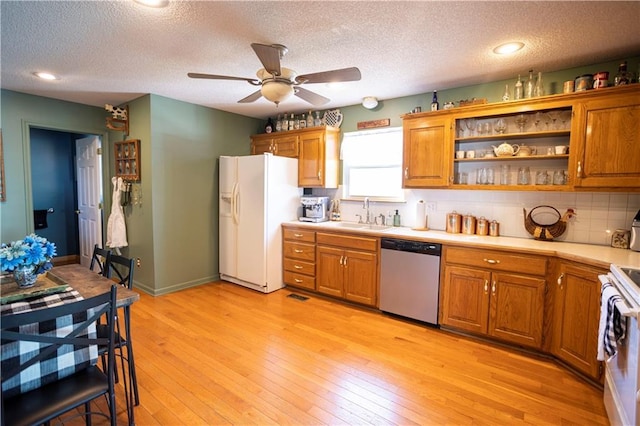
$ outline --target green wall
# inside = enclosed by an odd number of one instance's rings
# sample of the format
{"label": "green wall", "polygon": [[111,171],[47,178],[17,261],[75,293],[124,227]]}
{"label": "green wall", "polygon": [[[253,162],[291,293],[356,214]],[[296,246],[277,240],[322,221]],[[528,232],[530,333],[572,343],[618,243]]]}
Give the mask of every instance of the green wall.
{"label": "green wall", "polygon": [[22,238],[28,233],[33,231],[33,219],[31,193],[31,173],[30,165],[31,159],[29,133],[30,126],[77,133],[85,133],[102,135],[103,143],[107,143],[112,136],[105,127],[105,113],[104,109],[5,90],[0,91],[1,111],[1,121],[5,174],[6,201],[0,203],[0,241],[6,242]]}
{"label": "green wall", "polygon": [[139,203],[126,206],[125,211],[129,247],[122,249],[124,255],[140,259],[141,265],[135,272],[135,286],[153,294],[162,294],[213,280],[218,278],[218,156],[223,155],[249,155],[249,136],[258,132],[261,125],[259,120],[153,95],[146,95],[129,102],[130,129],[128,137],[121,132],[106,131],[105,125],[106,111],[101,108],[3,90],[0,98],[7,198],[0,206],[0,241],[6,242],[20,238],[33,231],[30,171],[29,127],[39,127],[79,133],[99,134],[103,137],[104,226],[111,210],[112,178],[114,174],[113,142],[125,139],[139,139],[141,144],[141,181],[134,185],[141,195]]}

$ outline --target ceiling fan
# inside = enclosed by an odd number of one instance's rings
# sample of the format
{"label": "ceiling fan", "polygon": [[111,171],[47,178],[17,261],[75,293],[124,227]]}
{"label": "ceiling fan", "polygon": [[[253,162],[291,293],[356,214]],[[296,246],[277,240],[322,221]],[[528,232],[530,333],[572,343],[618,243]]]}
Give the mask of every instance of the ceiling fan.
{"label": "ceiling fan", "polygon": [[190,78],[230,80],[237,80],[246,81],[254,86],[261,86],[259,90],[238,101],[238,103],[248,103],[253,102],[263,97],[277,105],[294,94],[300,98],[316,106],[325,104],[331,100],[301,87],[304,84],[338,82],[357,81],[361,79],[360,70],[356,67],[347,68],[307,74],[297,75],[295,71],[281,66],[280,61],[288,51],[286,46],[279,44],[266,45],[252,42],[251,46],[260,60],[264,68],[259,69],[256,74],[258,78],[248,78],[196,73],[187,73]]}

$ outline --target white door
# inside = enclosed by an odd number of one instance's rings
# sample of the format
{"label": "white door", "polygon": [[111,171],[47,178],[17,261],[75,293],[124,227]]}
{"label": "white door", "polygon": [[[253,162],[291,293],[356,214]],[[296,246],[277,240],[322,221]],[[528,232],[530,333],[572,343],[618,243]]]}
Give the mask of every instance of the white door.
{"label": "white door", "polygon": [[95,243],[102,247],[102,221],[101,210],[102,206],[101,173],[101,141],[99,137],[94,136],[76,140],[76,167],[78,207],[77,211],[78,217],[80,260],[83,266],[89,267]]}

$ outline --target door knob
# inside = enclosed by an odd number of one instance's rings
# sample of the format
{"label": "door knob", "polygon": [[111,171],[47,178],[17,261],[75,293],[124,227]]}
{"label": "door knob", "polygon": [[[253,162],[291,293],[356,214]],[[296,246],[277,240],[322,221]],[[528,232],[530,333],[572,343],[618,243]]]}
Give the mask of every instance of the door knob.
{"label": "door knob", "polygon": [[78,215],[82,214],[81,213],[81,211],[79,210],[75,210],[75,213]]}

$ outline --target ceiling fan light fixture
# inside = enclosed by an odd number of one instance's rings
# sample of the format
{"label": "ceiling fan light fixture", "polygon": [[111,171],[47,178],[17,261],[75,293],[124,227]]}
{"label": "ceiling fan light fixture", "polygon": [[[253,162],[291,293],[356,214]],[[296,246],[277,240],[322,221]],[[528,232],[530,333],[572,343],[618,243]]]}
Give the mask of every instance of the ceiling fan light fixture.
{"label": "ceiling fan light fixture", "polygon": [[261,90],[262,96],[268,100],[275,103],[276,105],[283,101],[287,99],[294,94],[294,90],[293,86],[287,83],[282,82],[278,81],[267,81],[262,84]]}
{"label": "ceiling fan light fixture", "polygon": [[520,50],[524,47],[524,43],[520,42],[509,42],[500,45],[494,48],[493,51],[494,53],[502,55],[506,54],[510,54]]}
{"label": "ceiling fan light fixture", "polygon": [[368,97],[363,98],[362,106],[367,109],[371,109],[375,108],[378,104],[378,101],[376,97],[370,96],[366,96]]}

